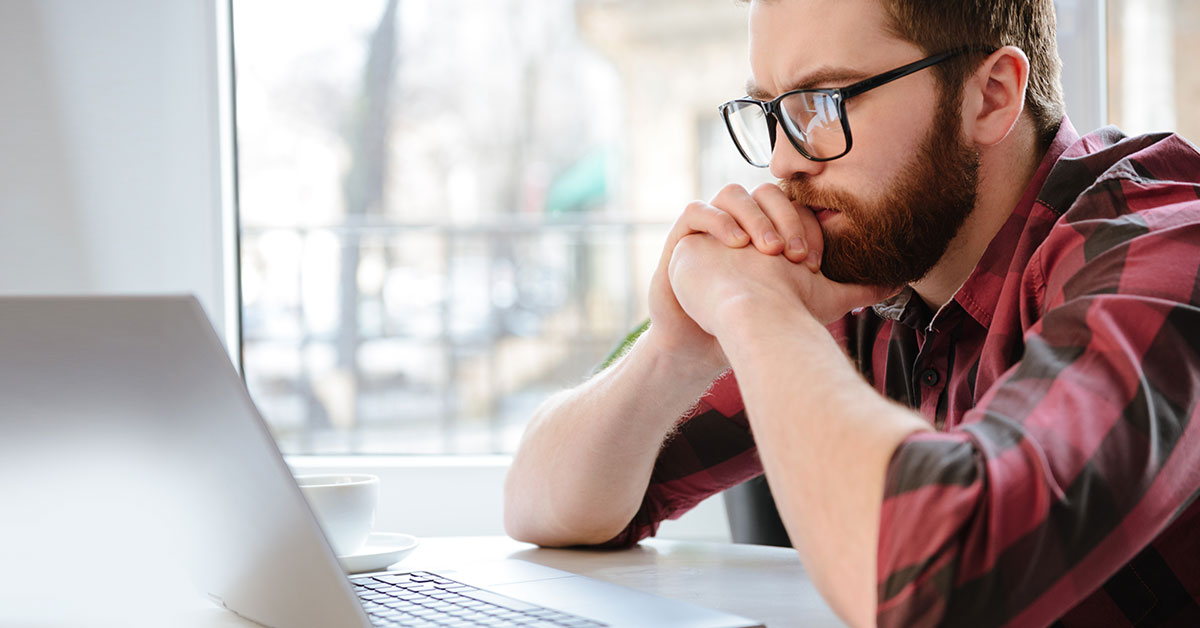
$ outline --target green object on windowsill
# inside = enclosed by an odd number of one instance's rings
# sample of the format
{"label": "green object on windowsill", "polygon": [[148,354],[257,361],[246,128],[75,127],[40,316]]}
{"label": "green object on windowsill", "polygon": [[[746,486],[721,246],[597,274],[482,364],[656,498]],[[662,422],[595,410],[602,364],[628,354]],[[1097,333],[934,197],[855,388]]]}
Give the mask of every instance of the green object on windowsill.
{"label": "green object on windowsill", "polygon": [[631,331],[594,371],[593,375],[607,368],[628,351],[636,341],[650,326],[650,320],[646,319],[638,327]]}

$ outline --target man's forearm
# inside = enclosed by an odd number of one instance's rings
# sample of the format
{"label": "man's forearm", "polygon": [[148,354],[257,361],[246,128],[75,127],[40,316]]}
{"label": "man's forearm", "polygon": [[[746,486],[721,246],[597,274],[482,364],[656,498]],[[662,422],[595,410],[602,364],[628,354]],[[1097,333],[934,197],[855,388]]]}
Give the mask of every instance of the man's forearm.
{"label": "man's forearm", "polygon": [[640,507],[660,446],[685,411],[691,407],[718,373],[710,366],[695,365],[660,352],[654,347],[652,327],[621,360],[583,385],[552,398],[540,407],[529,425],[505,483],[505,527],[515,539],[551,546],[601,543],[622,531]]}
{"label": "man's forearm", "polygon": [[738,379],[764,467],[789,535],[818,588],[844,619],[854,625],[873,624],[876,601],[876,566],[880,512],[886,468],[896,447],[908,434],[928,428],[926,421],[880,396],[861,378],[824,327],[806,312],[755,307],[733,314],[730,319],[739,321],[718,335]]}

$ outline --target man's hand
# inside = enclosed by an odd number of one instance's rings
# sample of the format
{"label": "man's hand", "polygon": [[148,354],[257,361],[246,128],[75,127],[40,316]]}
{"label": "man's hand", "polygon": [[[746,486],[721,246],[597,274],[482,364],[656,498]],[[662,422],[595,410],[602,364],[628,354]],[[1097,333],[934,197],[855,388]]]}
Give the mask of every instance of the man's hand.
{"label": "man's hand", "polygon": [[829,324],[854,308],[874,304],[895,293],[899,288],[836,283],[807,267],[794,264],[777,256],[765,256],[748,249],[738,249],[725,246],[709,234],[692,234],[679,239],[670,260],[668,274],[673,293],[680,307],[701,330],[714,337],[720,338],[722,325],[738,323],[727,314],[750,304],[755,308],[780,308],[776,311],[808,311],[823,325]]}
{"label": "man's hand", "polygon": [[694,322],[679,304],[669,276],[669,267],[678,243],[689,235],[708,234],[723,247],[741,249],[751,243],[755,247],[744,252],[768,256],[782,264],[810,272],[818,270],[823,244],[819,222],[808,208],[794,205],[779,187],[773,184],[762,184],[751,193],[737,185],[727,185],[708,204],[697,200],[687,206],[669,233],[658,265],[650,284],[649,306],[652,325],[648,335],[669,353],[697,364],[709,364],[714,370],[726,367],[726,360],[715,338]]}

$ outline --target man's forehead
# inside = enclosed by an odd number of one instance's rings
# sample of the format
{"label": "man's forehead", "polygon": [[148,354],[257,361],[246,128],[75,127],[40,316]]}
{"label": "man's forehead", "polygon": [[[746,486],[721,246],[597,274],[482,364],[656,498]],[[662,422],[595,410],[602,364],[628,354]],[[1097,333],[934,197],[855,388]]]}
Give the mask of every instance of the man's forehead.
{"label": "man's forehead", "polygon": [[880,0],[758,0],[751,4],[749,19],[751,78],[747,85],[747,93],[758,99],[793,89],[816,87],[843,86],[916,58],[906,58],[921,52],[911,43],[900,39],[892,33],[888,16]]}
{"label": "man's forehead", "polygon": [[753,77],[746,82],[746,94],[753,98],[761,100],[768,100],[779,93],[799,89],[804,89],[824,87],[841,87],[872,76],[874,74],[859,68],[845,67],[823,66],[810,71],[794,74],[794,78],[777,86],[774,91],[770,89],[759,86]]}

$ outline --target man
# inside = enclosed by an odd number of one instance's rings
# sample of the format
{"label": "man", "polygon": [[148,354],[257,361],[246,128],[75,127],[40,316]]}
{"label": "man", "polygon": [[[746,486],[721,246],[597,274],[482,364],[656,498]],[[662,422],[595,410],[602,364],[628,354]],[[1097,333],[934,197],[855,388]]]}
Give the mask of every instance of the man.
{"label": "man", "polygon": [[1200,425],[1194,419],[1200,386],[1200,154],[1173,134],[1126,139],[1110,128],[1081,140],[1063,115],[1052,0],[752,0],[749,7],[751,96],[721,108],[740,152],[781,180],[751,192],[730,185],[709,202],[689,204],[669,236],[650,290],[651,327],[621,360],[591,380],[546,402],[531,422],[506,483],[506,526],[513,537],[546,545],[631,545],[704,498],[765,471],[788,532],[814,584],[849,624],[1200,625]]}

